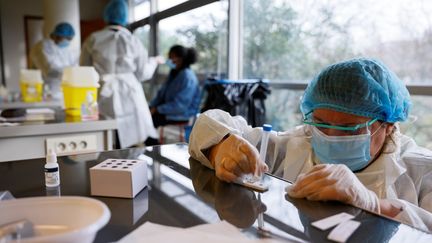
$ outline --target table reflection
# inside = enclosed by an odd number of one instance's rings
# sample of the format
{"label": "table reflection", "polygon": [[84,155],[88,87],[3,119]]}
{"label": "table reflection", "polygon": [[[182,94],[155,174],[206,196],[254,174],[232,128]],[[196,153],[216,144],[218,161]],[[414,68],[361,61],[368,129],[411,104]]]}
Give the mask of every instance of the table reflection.
{"label": "table reflection", "polygon": [[259,200],[257,198],[254,192],[235,184],[231,184],[218,180],[213,171],[202,165],[198,162],[192,159],[189,161],[191,177],[195,192],[206,202],[212,205],[220,218],[227,221],[240,228],[247,228],[253,225],[259,214],[266,210],[266,206]]}

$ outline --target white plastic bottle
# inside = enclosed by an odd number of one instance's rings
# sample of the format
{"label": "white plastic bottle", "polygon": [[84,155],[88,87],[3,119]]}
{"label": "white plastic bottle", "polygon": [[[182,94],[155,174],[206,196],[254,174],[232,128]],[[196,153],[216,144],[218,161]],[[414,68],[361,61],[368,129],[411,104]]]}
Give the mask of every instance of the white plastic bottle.
{"label": "white plastic bottle", "polygon": [[46,187],[54,187],[59,186],[60,182],[60,179],[59,166],[57,162],[57,158],[56,153],[52,150],[50,149],[46,157],[45,172],[45,183]]}

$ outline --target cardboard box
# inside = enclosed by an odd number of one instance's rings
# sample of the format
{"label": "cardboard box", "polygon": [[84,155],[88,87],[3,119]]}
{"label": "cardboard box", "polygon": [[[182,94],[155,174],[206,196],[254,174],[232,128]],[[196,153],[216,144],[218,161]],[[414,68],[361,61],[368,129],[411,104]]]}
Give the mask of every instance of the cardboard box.
{"label": "cardboard box", "polygon": [[125,198],[133,198],[144,188],[148,185],[147,172],[147,162],[139,160],[115,159],[108,159],[89,169],[90,171],[90,175],[91,195],[96,196],[118,197]]}

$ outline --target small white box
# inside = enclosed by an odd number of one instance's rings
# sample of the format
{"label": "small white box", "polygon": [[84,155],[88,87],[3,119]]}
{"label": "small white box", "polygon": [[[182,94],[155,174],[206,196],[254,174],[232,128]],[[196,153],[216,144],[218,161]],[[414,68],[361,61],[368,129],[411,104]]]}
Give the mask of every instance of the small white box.
{"label": "small white box", "polygon": [[146,187],[148,183],[147,174],[147,162],[139,160],[115,159],[108,159],[89,169],[90,171],[90,175],[91,195],[96,196],[121,197],[122,198],[134,198],[142,189]]}

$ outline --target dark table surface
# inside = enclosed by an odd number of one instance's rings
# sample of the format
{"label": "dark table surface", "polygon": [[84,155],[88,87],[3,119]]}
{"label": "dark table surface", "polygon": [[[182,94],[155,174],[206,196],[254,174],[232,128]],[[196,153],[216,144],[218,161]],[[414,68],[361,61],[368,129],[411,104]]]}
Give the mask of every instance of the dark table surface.
{"label": "dark table surface", "polygon": [[[108,224],[98,232],[95,242],[110,242],[118,240],[147,221],[170,226],[187,227],[205,223],[217,222],[223,219],[240,228],[247,234],[253,237],[263,237],[268,236],[292,242],[310,241],[315,242],[326,242],[330,230],[322,231],[311,226],[311,222],[342,212],[346,212],[355,215],[355,220],[360,221],[361,225],[350,238],[348,242],[432,242],[432,235],[392,220],[349,206],[334,202],[314,202],[301,199],[292,199],[285,195],[285,187],[290,183],[267,174],[264,179],[270,183],[270,189],[259,197],[257,193],[237,185],[222,182],[215,177],[214,172],[189,157],[185,143],[144,148],[137,148],[71,156],[59,157],[61,185],[59,190],[47,190],[44,184],[44,159],[37,159],[0,163],[0,191],[8,189],[16,198],[51,195],[61,195],[90,196],[89,168],[109,158],[122,159],[139,159],[147,161],[148,169],[149,186],[143,190],[133,199],[94,197],[106,203],[111,211],[111,218]],[[257,218],[260,213],[264,213],[265,228],[271,233],[264,234],[257,230]]]}

